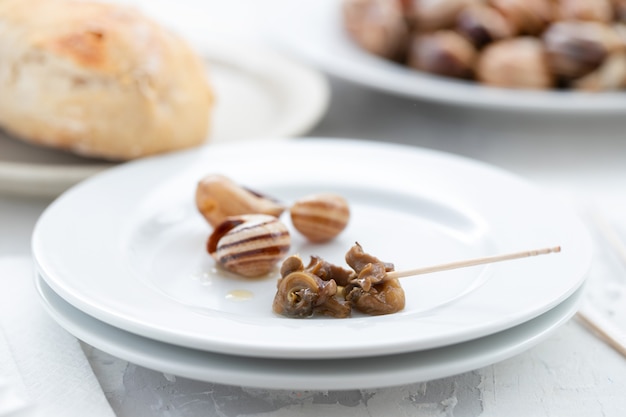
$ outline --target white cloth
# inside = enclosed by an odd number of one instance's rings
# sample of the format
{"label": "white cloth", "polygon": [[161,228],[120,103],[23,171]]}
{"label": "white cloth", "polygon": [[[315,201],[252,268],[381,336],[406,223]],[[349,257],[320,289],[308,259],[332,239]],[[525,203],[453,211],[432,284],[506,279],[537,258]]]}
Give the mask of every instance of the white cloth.
{"label": "white cloth", "polygon": [[77,339],[64,330],[49,317],[40,302],[34,283],[34,271],[31,259],[26,257],[0,257],[0,416],[91,417],[114,417],[113,412],[103,392]]}

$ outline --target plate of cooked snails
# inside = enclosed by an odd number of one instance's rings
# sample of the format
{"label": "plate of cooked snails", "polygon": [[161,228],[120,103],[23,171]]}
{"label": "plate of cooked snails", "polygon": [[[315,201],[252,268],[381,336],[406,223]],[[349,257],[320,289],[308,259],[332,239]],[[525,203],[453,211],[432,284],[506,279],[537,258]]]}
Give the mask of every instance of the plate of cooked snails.
{"label": "plate of cooked snails", "polygon": [[310,359],[360,357],[432,349],[487,336],[534,319],[568,298],[584,283],[592,252],[584,227],[567,206],[518,177],[482,163],[449,154],[412,147],[334,138],[308,138],[295,141],[252,142],[243,146],[225,144],[134,161],[99,173],[69,190],[47,208],[35,227],[32,241],[33,255],[39,275],[56,294],[84,313],[107,324],[150,339],[194,349],[252,357]]}
{"label": "plate of cooked snails", "polygon": [[426,2],[374,0],[313,0],[285,6],[280,9],[289,19],[278,17],[282,23],[268,25],[269,36],[278,45],[340,78],[399,95],[444,103],[493,109],[564,112],[622,112],[626,107],[626,26],[622,23],[626,16],[626,9],[621,2],[573,0],[550,1],[500,0],[439,0]]}

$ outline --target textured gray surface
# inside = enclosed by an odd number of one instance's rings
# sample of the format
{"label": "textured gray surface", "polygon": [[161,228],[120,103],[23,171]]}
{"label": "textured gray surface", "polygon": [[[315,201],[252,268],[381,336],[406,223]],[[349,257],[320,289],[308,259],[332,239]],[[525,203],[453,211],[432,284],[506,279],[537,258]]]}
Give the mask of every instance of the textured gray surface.
{"label": "textured gray surface", "polygon": [[[187,416],[212,416],[229,417],[249,415],[285,416],[290,415],[358,415],[389,416],[390,406],[394,407],[394,415],[412,415],[416,412],[434,416],[479,416],[483,410],[481,395],[482,375],[478,372],[471,372],[455,377],[401,387],[375,390],[319,391],[296,391],[253,389],[208,383],[170,376],[130,364],[125,364],[101,352],[88,348],[89,356],[93,365],[106,384],[107,373],[111,377],[110,386],[103,386],[112,406],[122,416],[150,415]],[[124,368],[122,381],[116,381],[120,366]],[[146,405],[151,410],[151,414],[146,414]]]}
{"label": "textured gray surface", "polygon": [[375,417],[402,416],[437,417],[556,416],[621,416],[626,404],[622,394],[626,381],[626,364],[622,357],[594,338],[575,321],[571,321],[543,343],[525,353],[497,364],[453,377],[399,387],[371,390],[327,391],[295,391],[254,389],[201,382],[167,375],[120,361],[100,351],[86,347],[92,365],[99,376],[106,395],[119,417],[161,416],[176,417],[199,416],[216,417],[263,416],[271,417],[304,416],[368,416]]}

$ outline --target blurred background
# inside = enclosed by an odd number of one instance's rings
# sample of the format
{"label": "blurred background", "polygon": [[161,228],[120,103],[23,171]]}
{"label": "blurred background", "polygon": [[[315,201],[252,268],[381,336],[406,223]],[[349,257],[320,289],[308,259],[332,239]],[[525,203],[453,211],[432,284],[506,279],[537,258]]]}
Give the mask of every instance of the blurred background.
{"label": "blurred background", "polygon": [[[444,102],[403,95],[375,88],[365,82],[352,82],[343,70],[332,70],[333,65],[313,56],[298,45],[315,44],[321,40],[301,38],[316,33],[311,30],[297,31],[297,21],[307,22],[306,17],[293,15],[293,2],[281,0],[180,1],[175,3],[165,1],[119,0],[140,8],[176,31],[193,40],[215,37],[224,42],[242,42],[270,48],[298,61],[317,68],[328,76],[331,94],[328,108],[322,118],[307,134],[311,136],[347,137],[410,144],[460,154],[502,167],[576,198],[602,204],[604,209],[617,213],[623,212],[623,199],[615,193],[626,185],[626,142],[624,138],[626,101],[604,111],[515,108],[516,91],[510,92],[510,106],[490,105],[475,106],[457,104],[453,98]],[[301,8],[311,7],[315,1],[304,1]],[[286,42],[284,37],[293,37],[299,41]],[[327,7],[328,2],[320,2],[320,7]]]}

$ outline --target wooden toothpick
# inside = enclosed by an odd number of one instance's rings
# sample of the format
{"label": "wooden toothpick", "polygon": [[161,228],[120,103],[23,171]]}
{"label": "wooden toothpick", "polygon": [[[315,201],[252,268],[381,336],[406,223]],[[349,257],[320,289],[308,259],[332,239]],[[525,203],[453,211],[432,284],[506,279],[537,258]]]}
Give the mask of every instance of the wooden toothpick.
{"label": "wooden toothpick", "polygon": [[430,273],[454,269],[478,265],[528,257],[552,253],[556,253],[561,251],[560,246],[511,253],[492,256],[469,259],[431,266],[402,271],[391,271],[386,274],[386,279],[401,278]]}

